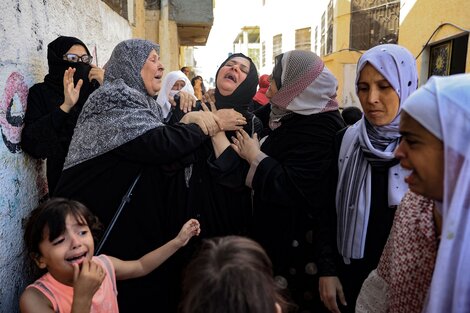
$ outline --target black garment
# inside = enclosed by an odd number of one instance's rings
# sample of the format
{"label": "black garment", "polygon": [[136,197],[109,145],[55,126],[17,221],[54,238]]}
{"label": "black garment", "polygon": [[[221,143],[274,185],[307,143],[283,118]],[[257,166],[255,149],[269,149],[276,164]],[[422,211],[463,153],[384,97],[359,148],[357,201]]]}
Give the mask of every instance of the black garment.
{"label": "black garment", "polygon": [[[169,201],[174,208],[181,212],[186,212],[186,218],[197,218],[201,224],[201,230],[200,239],[218,236],[235,235],[248,235],[252,219],[252,209],[251,190],[245,184],[246,170],[248,166],[245,160],[241,159],[231,147],[228,147],[216,160],[211,140],[209,138],[204,144],[192,154],[166,167],[166,179],[165,186],[170,197]],[[243,112],[248,118],[244,130],[250,134],[259,133],[262,128],[261,120],[249,112]],[[178,119],[182,112],[175,108],[171,119]],[[233,132],[228,132],[227,137],[233,136]]]}
{"label": "black garment", "polygon": [[[299,307],[299,312],[319,312],[322,308],[318,293],[318,279],[316,273],[316,248],[314,244],[316,233],[316,223],[319,213],[331,198],[326,195],[330,192],[328,185],[330,164],[334,162],[333,143],[336,132],[345,126],[338,110],[306,116],[293,113],[283,120],[281,126],[272,131],[261,146],[261,150],[269,156],[259,163],[252,181],[252,188],[254,192],[254,237],[265,248],[273,263],[274,274],[278,282],[287,283],[287,287],[292,299]],[[258,112],[260,117],[269,118],[265,113],[269,109],[264,109]]]}
{"label": "black garment", "polygon": [[[107,226],[119,205],[123,196],[140,171],[142,175],[135,188],[131,200],[124,208],[108,239],[103,248],[103,253],[125,260],[137,259],[175,237],[185,221],[176,207],[168,204],[166,191],[163,184],[161,165],[182,158],[203,143],[207,138],[196,124],[158,127],[111,151],[64,170],[53,196],[75,199],[83,203]],[[145,312],[157,305],[160,312],[176,312],[176,307],[179,300],[179,276],[180,270],[178,261],[185,251],[180,251],[150,274],[141,278],[118,282],[118,297],[120,312]],[[179,194],[169,196],[179,198]]]}
{"label": "black garment", "polygon": [[59,92],[45,83],[38,83],[30,88],[27,102],[28,104],[24,120],[24,125],[21,144],[23,150],[35,158],[47,158],[47,179],[50,193],[54,190],[61,173],[67,152],[80,111],[81,107],[77,105],[67,114],[58,107],[64,102],[64,94]]}
{"label": "black garment", "polygon": [[[49,192],[52,193],[59,179],[77,120],[81,110],[89,95],[100,86],[96,80],[89,82],[88,77],[91,66],[81,62],[73,63],[65,61],[62,57],[72,46],[77,44],[82,45],[89,55],[88,50],[84,43],[77,38],[61,36],[49,44],[47,53],[49,72],[44,78],[44,82],[33,85],[29,90],[21,144],[23,150],[35,158],[47,159],[47,177]],[[77,68],[74,77],[75,85],[81,78],[83,82],[78,101],[68,114],[64,112],[59,108],[64,101],[63,77],[65,71],[68,67]]]}
{"label": "black garment", "polygon": [[[323,217],[320,227],[322,228],[319,240],[321,255],[319,261],[319,272],[320,276],[338,276],[342,284],[346,299],[347,307],[340,307],[341,312],[354,312],[356,301],[363,283],[371,271],[377,267],[379,261],[393,223],[396,207],[388,207],[388,178],[389,168],[397,164],[397,159],[393,162],[371,164],[372,169],[371,184],[371,205],[365,245],[364,258],[360,259],[351,259],[351,264],[345,264],[337,249],[336,238],[336,212],[335,205],[324,208]],[[338,169],[337,162],[342,140],[346,130],[345,129],[338,133],[335,139],[335,148],[336,157],[333,170],[334,174],[334,180],[331,188],[336,192],[336,186],[338,175]]]}
{"label": "black garment", "polygon": [[[201,238],[230,235],[247,235],[252,220],[251,189],[245,186],[245,173],[239,169],[247,168],[246,162],[237,155],[233,149],[229,146],[216,160],[211,140],[208,140],[205,145],[196,151],[193,155],[174,164],[168,168],[167,175],[168,180],[166,184],[172,203],[178,210],[187,212],[188,217],[197,218],[201,224]],[[246,77],[230,95],[222,96],[216,86],[215,95],[217,109],[233,109],[242,114],[246,119],[247,123],[243,129],[251,135],[260,132],[263,127],[261,122],[254,114],[249,111],[252,106],[252,100],[258,84],[258,77],[256,67],[250,58],[239,53],[230,56],[223,62],[216,75],[216,81],[221,70],[227,62],[236,57],[245,58],[250,62],[250,67]],[[178,106],[172,110],[173,118],[177,120],[183,116]],[[229,140],[235,134],[227,131],[226,135]],[[182,195],[177,198],[173,195]]]}

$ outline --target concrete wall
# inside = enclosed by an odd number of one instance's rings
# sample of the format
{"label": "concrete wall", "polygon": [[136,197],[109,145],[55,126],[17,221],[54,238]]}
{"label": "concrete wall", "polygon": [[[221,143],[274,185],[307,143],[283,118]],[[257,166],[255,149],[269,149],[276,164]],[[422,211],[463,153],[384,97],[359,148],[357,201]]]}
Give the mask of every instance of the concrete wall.
{"label": "concrete wall", "polygon": [[28,90],[34,83],[41,82],[48,70],[46,54],[47,44],[60,35],[75,36],[84,41],[98,60],[100,67],[106,62],[114,46],[120,41],[132,37],[132,31],[128,22],[113,11],[100,0],[83,0],[79,1],[63,0],[1,0],[0,5],[0,126],[2,135],[0,141],[0,313],[18,313],[18,297],[31,278],[31,273],[25,267],[22,243],[23,220],[37,204],[39,199],[47,192],[45,183],[43,162],[34,160],[20,150],[20,140]]}

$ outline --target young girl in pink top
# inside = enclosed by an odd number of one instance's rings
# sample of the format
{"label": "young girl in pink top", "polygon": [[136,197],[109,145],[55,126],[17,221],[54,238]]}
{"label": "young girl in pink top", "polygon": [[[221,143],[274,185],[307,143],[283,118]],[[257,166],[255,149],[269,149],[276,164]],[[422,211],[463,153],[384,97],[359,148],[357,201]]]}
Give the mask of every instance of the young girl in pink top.
{"label": "young girl in pink top", "polygon": [[133,261],[125,261],[106,255],[93,256],[94,252],[94,241],[93,234],[98,230],[100,225],[98,221],[84,205],[76,201],[59,198],[55,198],[41,205],[32,212],[28,220],[25,231],[24,238],[28,252],[39,268],[47,269],[47,273],[26,288],[20,299],[20,308],[22,313],[48,312],[75,313],[89,312],[96,313],[100,312],[113,313],[118,313],[116,279],[128,279],[144,276],[160,265],[180,248],[186,245],[191,237],[199,235],[200,231],[199,222],[193,218],[185,223],[177,236],[166,244]]}

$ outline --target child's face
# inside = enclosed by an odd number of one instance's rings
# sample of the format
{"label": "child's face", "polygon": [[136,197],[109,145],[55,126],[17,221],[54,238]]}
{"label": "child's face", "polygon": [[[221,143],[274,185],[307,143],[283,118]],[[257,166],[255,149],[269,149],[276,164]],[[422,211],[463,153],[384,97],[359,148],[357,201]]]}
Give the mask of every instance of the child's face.
{"label": "child's face", "polygon": [[66,218],[66,227],[64,233],[51,242],[49,240],[49,230],[47,226],[43,233],[43,239],[39,245],[40,257],[36,259],[37,265],[41,268],[47,268],[48,272],[58,281],[67,285],[73,285],[73,264],[80,264],[86,259],[91,260],[94,252],[94,244],[93,237],[88,225],[80,225],[73,215],[69,214]]}

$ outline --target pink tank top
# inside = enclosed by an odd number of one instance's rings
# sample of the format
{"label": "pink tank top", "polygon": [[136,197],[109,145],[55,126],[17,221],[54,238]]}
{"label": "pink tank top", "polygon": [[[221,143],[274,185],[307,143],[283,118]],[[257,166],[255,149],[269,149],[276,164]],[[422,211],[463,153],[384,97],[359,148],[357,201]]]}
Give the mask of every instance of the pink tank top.
{"label": "pink tank top", "polygon": [[[90,313],[118,313],[116,281],[114,268],[109,258],[104,255],[100,255],[92,258],[93,261],[100,265],[106,270],[107,274],[100,287],[93,297]],[[68,286],[61,283],[54,279],[50,273],[47,273],[26,288],[36,288],[46,296],[52,304],[53,308],[56,313],[70,313],[73,299],[73,287]]]}

